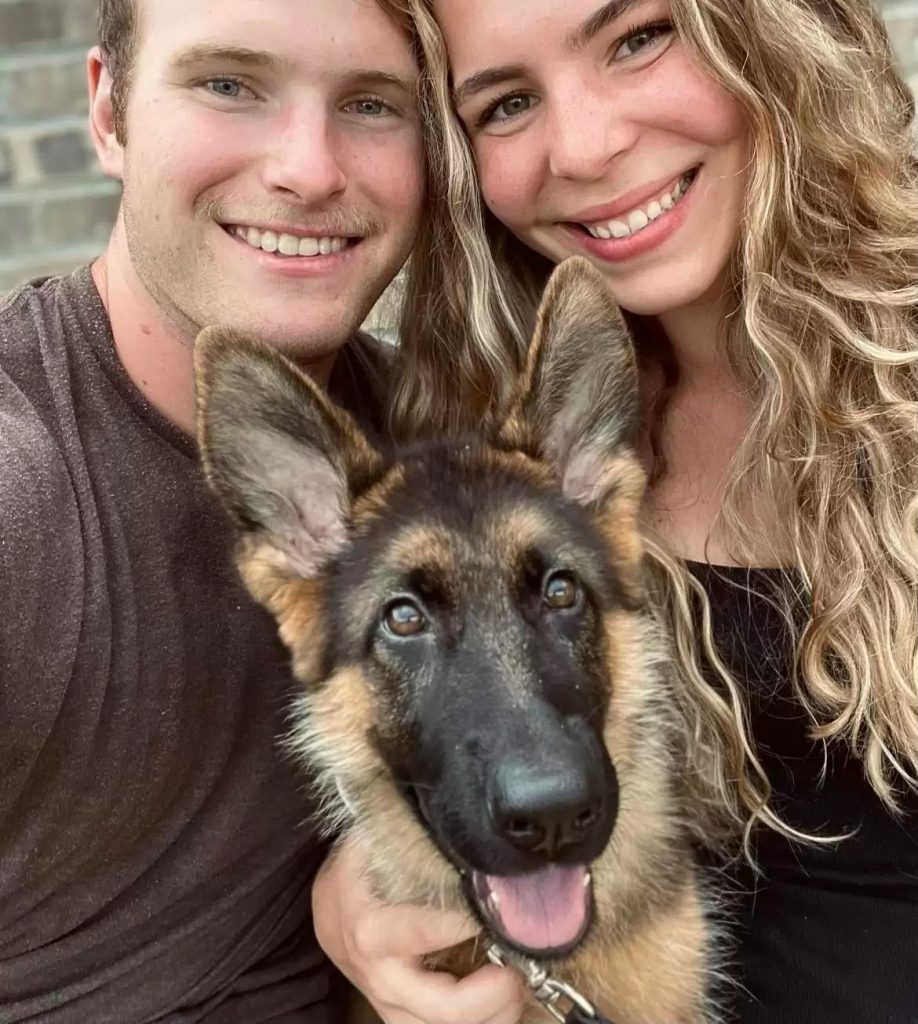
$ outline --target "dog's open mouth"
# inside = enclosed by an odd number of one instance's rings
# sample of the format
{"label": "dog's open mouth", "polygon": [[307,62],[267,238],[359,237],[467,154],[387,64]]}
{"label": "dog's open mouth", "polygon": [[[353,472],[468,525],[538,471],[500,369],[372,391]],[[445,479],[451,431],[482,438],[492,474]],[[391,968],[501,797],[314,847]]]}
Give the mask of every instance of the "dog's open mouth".
{"label": "dog's open mouth", "polygon": [[537,957],[561,956],[571,952],[583,938],[590,926],[593,910],[592,878],[586,866],[552,865],[536,872],[512,877],[487,875],[476,871],[471,874],[471,896],[480,913],[497,937],[518,951]]}

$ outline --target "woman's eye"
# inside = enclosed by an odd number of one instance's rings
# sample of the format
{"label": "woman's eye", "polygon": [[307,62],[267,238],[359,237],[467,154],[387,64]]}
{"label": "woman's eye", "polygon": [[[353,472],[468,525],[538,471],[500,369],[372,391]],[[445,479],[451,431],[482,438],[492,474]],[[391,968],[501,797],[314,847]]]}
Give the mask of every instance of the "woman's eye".
{"label": "woman's eye", "polygon": [[672,31],[671,25],[652,25],[640,29],[627,36],[615,50],[614,59],[620,59],[633,56],[650,47]]}
{"label": "woman's eye", "polygon": [[536,97],[530,94],[516,94],[499,100],[486,109],[479,121],[480,126],[489,123],[500,123],[509,121],[530,111],[537,103]]}

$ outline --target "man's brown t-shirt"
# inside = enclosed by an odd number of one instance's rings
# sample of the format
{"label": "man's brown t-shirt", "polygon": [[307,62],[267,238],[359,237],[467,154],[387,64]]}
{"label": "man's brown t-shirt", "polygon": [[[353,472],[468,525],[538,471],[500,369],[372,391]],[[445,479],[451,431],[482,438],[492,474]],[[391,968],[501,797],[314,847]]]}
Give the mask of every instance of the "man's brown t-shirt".
{"label": "man's brown t-shirt", "polygon": [[[161,417],[134,387],[117,359],[107,315],[87,267],[70,276],[25,287],[0,307],[0,1022],[48,1021],[54,1024],[130,1024],[153,1021],[241,1024],[341,1021],[332,971],[317,947],[311,928],[309,886],[322,851],[307,826],[303,780],[278,750],[292,684],[273,620],[247,597],[232,566],[232,532],[200,478],[194,441]],[[369,348],[357,341],[339,360],[332,384],[368,413],[376,385]]]}

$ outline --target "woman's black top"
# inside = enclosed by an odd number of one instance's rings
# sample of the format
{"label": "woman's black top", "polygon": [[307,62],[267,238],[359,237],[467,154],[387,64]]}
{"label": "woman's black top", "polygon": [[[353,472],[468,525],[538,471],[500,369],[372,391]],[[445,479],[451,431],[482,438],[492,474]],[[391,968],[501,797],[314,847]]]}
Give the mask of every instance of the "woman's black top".
{"label": "woman's black top", "polygon": [[768,598],[780,571],[715,568],[689,563],[711,598],[717,640],[739,679],[747,680],[753,733],[785,820],[808,833],[840,834],[856,830],[855,837],[826,848],[795,844],[764,830],[757,839],[757,855],[764,877],[758,881],[740,868],[737,878],[741,892],[734,909],[734,973],[746,991],[733,992],[731,1022],[750,1024],[918,1024],[918,798],[911,794],[903,801],[909,813],[899,819],[890,814],[868,786],[862,765],[839,748],[824,755],[823,746],[808,739],[807,721],[792,688],[790,666],[792,639],[783,617]]}

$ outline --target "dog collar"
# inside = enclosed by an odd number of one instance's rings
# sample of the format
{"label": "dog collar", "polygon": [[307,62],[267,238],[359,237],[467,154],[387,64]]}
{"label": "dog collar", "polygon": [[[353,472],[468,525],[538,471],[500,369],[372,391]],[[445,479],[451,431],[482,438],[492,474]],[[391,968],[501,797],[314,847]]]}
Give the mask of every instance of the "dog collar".
{"label": "dog collar", "polygon": [[548,1011],[560,1024],[615,1024],[611,1020],[601,1015],[587,998],[566,982],[551,977],[545,968],[534,960],[503,948],[497,943],[492,941],[487,950],[488,959],[497,966],[513,968],[523,977],[534,999]]}

